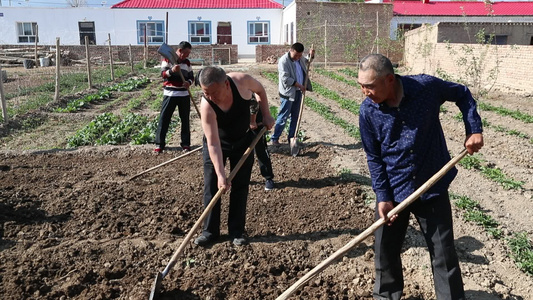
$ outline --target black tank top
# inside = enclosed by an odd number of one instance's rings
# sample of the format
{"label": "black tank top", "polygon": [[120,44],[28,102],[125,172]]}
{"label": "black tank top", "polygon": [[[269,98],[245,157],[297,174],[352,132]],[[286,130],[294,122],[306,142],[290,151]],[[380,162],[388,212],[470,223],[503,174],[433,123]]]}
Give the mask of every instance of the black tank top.
{"label": "black tank top", "polygon": [[233,97],[233,104],[227,112],[222,111],[214,102],[207,100],[215,112],[217,117],[217,121],[219,134],[222,150],[230,150],[244,148],[248,147],[249,141],[251,141],[250,135],[246,134],[249,130],[250,120],[250,101],[242,98],[233,80],[228,75],[227,80],[229,81]]}

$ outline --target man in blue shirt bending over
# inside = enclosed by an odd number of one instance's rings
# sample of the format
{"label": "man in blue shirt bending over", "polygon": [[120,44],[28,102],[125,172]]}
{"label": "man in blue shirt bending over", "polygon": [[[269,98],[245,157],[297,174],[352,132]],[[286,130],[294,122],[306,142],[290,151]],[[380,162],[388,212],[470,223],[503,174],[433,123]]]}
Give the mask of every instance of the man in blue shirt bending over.
{"label": "man in blue shirt bending over", "polygon": [[[387,213],[411,194],[450,160],[449,154],[439,118],[440,106],[446,101],[454,101],[462,113],[466,131],[465,147],[470,154],[479,151],[483,144],[481,119],[476,110],[476,103],[467,87],[427,75],[403,76],[395,75],[390,59],[380,54],[371,54],[362,59],[359,68],[358,81],[366,98],[360,107],[360,128],[362,143],[367,156],[367,161],[377,202],[376,209],[376,219],[387,216]],[[375,299],[401,299],[404,285],[400,254],[408,225],[410,213],[414,214],[425,238],[430,253],[436,296],[438,300],[453,299],[465,299],[463,284],[457,255],[455,250],[451,209],[448,193],[449,185],[458,172],[455,167],[431,188],[402,212],[391,217],[386,226],[380,227],[375,233],[375,283],[373,295]]]}

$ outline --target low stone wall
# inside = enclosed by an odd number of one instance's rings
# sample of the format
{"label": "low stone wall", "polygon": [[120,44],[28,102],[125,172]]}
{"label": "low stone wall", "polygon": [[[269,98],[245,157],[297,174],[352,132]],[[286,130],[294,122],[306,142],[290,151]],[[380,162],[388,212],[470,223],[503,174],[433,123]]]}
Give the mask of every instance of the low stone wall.
{"label": "low stone wall", "polygon": [[[214,63],[231,64],[238,62],[238,45],[193,45],[192,51],[189,57],[191,60],[200,59],[204,60],[207,65]],[[90,45],[89,50],[91,58],[100,57],[105,64],[109,61],[109,47],[101,45]],[[86,50],[84,45],[74,46],[66,46],[60,46],[60,51],[69,51],[71,59],[84,59],[86,56]],[[129,46],[111,46],[114,61],[118,61],[129,62]],[[144,60],[144,45],[131,45],[131,51],[134,62],[138,62]],[[33,56],[34,51],[34,47],[29,45],[0,45],[0,49],[23,49]],[[161,56],[157,53],[158,45],[149,45],[147,53],[148,59],[161,60]],[[55,48],[55,45],[38,45],[38,49],[44,49],[49,50]],[[174,49],[178,45],[171,45]]]}

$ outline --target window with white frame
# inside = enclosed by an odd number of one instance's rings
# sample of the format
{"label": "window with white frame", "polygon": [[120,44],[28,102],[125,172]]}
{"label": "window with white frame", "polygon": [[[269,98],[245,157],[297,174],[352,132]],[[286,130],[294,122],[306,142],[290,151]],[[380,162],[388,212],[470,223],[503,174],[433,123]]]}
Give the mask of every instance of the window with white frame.
{"label": "window with white frame", "polygon": [[146,42],[149,44],[159,44],[165,42],[164,21],[137,21],[137,28],[138,44],[144,44],[145,40],[145,31],[146,33]]}
{"label": "window with white frame", "polygon": [[35,22],[18,22],[17,25],[18,42],[21,43],[33,43],[36,41],[37,33],[37,23]]}
{"label": "window with white frame", "polygon": [[270,42],[270,37],[269,22],[267,21],[249,21],[248,24],[248,43],[251,44],[269,44]]}
{"label": "window with white frame", "polygon": [[193,44],[211,44],[211,21],[189,21],[189,42]]}

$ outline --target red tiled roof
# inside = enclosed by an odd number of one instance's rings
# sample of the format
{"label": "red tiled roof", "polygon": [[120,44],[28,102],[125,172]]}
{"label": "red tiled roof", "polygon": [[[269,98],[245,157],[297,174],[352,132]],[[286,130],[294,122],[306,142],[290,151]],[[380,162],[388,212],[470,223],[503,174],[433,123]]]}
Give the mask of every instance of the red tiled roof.
{"label": "red tiled roof", "polygon": [[272,0],[125,0],[112,6],[111,8],[121,8],[144,9],[217,9],[215,8],[224,9],[263,9],[282,8],[284,6]]}
{"label": "red tiled roof", "polygon": [[418,1],[394,1],[394,15],[403,16],[463,16],[485,16],[489,15],[500,16],[533,16],[533,2],[496,2],[492,4],[486,4],[482,1],[472,2],[455,1],[449,2],[439,1],[424,3],[420,0]]}

